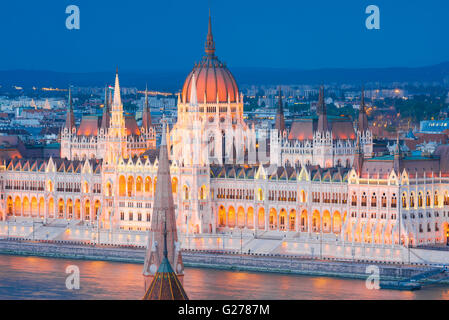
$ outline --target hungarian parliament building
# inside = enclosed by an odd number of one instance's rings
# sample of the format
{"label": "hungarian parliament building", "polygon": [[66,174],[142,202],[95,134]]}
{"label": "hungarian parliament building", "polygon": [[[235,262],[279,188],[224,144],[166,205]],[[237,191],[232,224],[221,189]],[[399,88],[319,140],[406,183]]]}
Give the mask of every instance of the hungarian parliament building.
{"label": "hungarian parliament building", "polygon": [[[415,246],[448,242],[449,202],[449,151],[444,145],[433,154],[404,151],[398,138],[394,152],[380,156],[373,153],[373,137],[369,128],[363,98],[356,126],[349,118],[327,115],[324,89],[321,87],[316,115],[296,120],[287,128],[284,118],[281,91],[275,125],[266,135],[259,134],[254,125],[245,122],[243,114],[243,97],[232,74],[215,54],[215,46],[210,21],[204,56],[187,77],[178,98],[178,120],[167,133],[166,139],[169,152],[172,187],[178,231],[183,234],[208,235],[232,233],[238,230],[253,235],[298,235],[304,239],[311,238],[317,234],[332,236],[335,241],[384,245],[407,244]],[[134,117],[125,116],[120,93],[119,76],[117,72],[113,95],[106,92],[102,116],[85,116],[76,127],[71,96],[70,96],[65,124],[60,133],[60,157],[43,159],[20,158],[3,160],[0,167],[0,216],[2,221],[27,219],[50,224],[57,220],[97,225],[103,230],[146,231],[150,229],[158,166],[156,131],[152,124],[148,102],[144,106],[142,123],[138,125]]]}

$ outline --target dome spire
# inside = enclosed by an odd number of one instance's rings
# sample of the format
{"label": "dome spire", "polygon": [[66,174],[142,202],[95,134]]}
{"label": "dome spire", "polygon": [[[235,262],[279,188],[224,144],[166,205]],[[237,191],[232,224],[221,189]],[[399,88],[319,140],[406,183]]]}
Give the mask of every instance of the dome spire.
{"label": "dome spire", "polygon": [[208,33],[206,43],[205,51],[208,56],[214,56],[215,54],[215,45],[212,32],[211,13],[209,8],[209,16]]}

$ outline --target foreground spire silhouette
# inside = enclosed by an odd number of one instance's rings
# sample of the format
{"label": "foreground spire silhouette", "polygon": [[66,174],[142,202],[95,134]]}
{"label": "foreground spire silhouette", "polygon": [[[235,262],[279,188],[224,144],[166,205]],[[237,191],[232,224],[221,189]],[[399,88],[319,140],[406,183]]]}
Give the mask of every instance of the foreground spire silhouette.
{"label": "foreground spire silhouette", "polygon": [[180,249],[180,243],[178,242],[176,222],[169,162],[166,137],[167,135],[167,125],[165,119],[163,119],[163,129],[158,162],[158,167],[153,214],[150,231],[148,237],[148,241],[143,274],[145,282],[145,291],[147,291],[165,257],[163,244],[166,240],[167,259],[175,271],[177,276],[182,284],[184,268]]}
{"label": "foreground spire silhouette", "polygon": [[171,265],[168,259],[167,238],[167,226],[165,220],[164,225],[164,256],[162,261],[154,277],[152,282],[144,295],[143,300],[188,300],[188,297],[182,285],[171,266]]}

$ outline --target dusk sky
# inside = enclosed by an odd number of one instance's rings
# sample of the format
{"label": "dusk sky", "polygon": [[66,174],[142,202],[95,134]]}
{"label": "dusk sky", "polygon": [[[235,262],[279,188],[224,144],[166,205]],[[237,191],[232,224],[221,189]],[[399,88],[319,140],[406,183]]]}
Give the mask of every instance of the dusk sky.
{"label": "dusk sky", "polygon": [[[212,11],[213,29],[218,56],[231,67],[260,67],[310,69],[332,67],[357,67],[422,66],[449,61],[448,21],[449,1],[443,0],[369,0],[320,1],[290,0],[233,0],[221,1],[195,0],[191,1],[179,0],[147,1],[66,0],[18,1],[5,0],[0,2],[0,70],[21,69],[64,71],[111,71],[117,66],[126,71],[148,71],[156,69],[189,69],[202,57],[207,30],[208,10],[210,5]],[[66,7],[71,4],[79,6],[81,13],[81,30],[69,30],[65,28]],[[366,17],[365,8],[372,3],[380,8],[380,30],[367,30],[365,26]]]}

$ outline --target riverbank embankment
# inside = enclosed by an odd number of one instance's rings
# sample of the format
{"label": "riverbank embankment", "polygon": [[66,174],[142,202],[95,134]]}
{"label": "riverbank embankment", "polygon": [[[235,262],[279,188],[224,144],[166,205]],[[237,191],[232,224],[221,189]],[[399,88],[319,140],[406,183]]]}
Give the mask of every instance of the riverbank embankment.
{"label": "riverbank embankment", "polygon": [[[302,275],[365,279],[372,274],[368,267],[373,266],[378,267],[380,278],[387,280],[407,279],[427,271],[433,270],[440,266],[417,264],[383,263],[359,260],[313,259],[299,256],[277,255],[239,254],[230,252],[187,250],[183,250],[183,260],[186,267],[194,267],[256,272],[265,272]],[[83,243],[56,241],[29,241],[17,239],[0,240],[0,254],[30,256],[35,256],[65,259],[97,260],[104,261],[144,264],[145,248],[141,247],[119,246],[101,246]]]}

